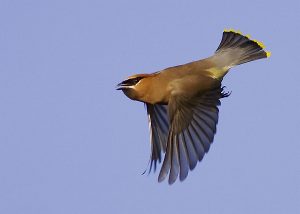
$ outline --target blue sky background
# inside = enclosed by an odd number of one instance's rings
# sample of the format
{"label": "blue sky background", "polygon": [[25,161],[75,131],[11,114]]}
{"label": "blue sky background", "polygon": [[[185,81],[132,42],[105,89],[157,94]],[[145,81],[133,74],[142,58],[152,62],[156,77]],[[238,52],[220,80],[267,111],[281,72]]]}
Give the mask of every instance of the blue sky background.
{"label": "blue sky background", "polygon": [[[300,41],[300,4],[298,0],[292,1],[189,1],[162,0],[148,1],[54,0],[48,1],[26,0],[1,0],[0,7],[0,214],[47,214],[120,213],[124,214],[145,213],[222,213],[226,214],[281,213],[300,213],[300,145],[299,141],[300,119]],[[157,184],[157,174],[141,175],[147,166],[150,153],[148,126],[146,112],[142,103],[133,102],[114,89],[116,84],[131,74],[157,71],[166,67],[184,63],[206,57],[212,54],[219,44],[224,27],[237,29],[263,42],[272,53],[271,59],[252,62],[232,69],[223,82],[232,93],[229,98],[223,99],[217,133],[213,146],[203,160],[183,183],[177,182],[170,187],[166,182]]]}

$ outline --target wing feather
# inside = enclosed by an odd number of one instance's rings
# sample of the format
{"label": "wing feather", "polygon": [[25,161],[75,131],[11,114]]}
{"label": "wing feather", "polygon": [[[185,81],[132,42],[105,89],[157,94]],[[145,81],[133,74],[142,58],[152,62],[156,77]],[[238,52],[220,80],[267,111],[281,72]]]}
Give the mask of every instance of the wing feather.
{"label": "wing feather", "polygon": [[179,163],[178,146],[179,142],[178,139],[178,135],[174,135],[172,141],[171,140],[172,145],[171,148],[172,152],[171,162],[171,166],[169,178],[169,184],[173,184],[176,180],[178,176],[179,172]]}
{"label": "wing feather", "polygon": [[216,126],[218,122],[218,115],[219,111],[218,106],[221,104],[220,99],[229,95],[230,94],[223,93],[223,88],[219,87],[206,93],[203,93],[189,99],[181,96],[171,97],[168,106],[168,111],[170,118],[170,129],[169,131],[166,152],[161,170],[158,179],[160,182],[166,178],[169,173],[169,184],[173,184],[179,175],[180,180],[182,181],[187,177],[189,169],[191,170],[195,168],[197,162],[202,160],[204,156],[209,150],[210,146],[213,141],[216,130]]}
{"label": "wing feather", "polygon": [[180,136],[179,134],[179,147],[178,145],[179,151],[180,169],[180,180],[184,180],[187,177],[189,169],[189,160],[192,160],[189,157],[187,150],[187,144],[189,143],[183,143],[187,141],[184,140],[184,134],[183,132]]}
{"label": "wing feather", "polygon": [[167,111],[167,107],[164,105],[156,105],[148,104],[147,102],[146,106],[147,110],[150,135],[151,152],[150,161],[149,172],[150,174],[151,170],[156,171],[157,164],[161,162],[162,158],[162,153],[164,153],[166,149],[169,125]]}
{"label": "wing feather", "polygon": [[189,162],[189,167],[191,170],[195,168],[196,165],[198,160],[197,149],[195,148],[193,140],[189,137],[190,133],[189,134],[189,130],[185,130],[182,136],[183,137],[182,142],[185,146],[188,154]]}

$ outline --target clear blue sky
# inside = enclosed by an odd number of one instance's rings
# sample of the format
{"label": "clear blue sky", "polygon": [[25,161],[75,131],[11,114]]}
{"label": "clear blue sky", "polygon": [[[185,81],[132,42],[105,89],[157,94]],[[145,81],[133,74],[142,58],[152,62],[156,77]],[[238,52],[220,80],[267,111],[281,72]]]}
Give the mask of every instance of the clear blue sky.
{"label": "clear blue sky", "polygon": [[[298,0],[292,1],[226,1],[144,1],[54,0],[48,1],[26,0],[1,0],[0,7],[0,214],[69,214],[120,213],[124,214],[147,213],[203,213],[207,214],[300,213],[300,145],[299,141],[300,121],[300,17],[300,4]],[[116,84],[131,74],[157,71],[166,67],[184,63],[209,56],[218,47],[224,27],[237,29],[263,42],[272,53],[271,59],[253,62],[232,69],[223,82],[232,93],[229,98],[223,99],[217,133],[214,143],[208,154],[183,183],[177,182],[171,187],[167,182],[157,184],[157,174],[141,175],[147,166],[150,153],[148,128],[146,112],[142,103],[133,102],[114,89]]]}

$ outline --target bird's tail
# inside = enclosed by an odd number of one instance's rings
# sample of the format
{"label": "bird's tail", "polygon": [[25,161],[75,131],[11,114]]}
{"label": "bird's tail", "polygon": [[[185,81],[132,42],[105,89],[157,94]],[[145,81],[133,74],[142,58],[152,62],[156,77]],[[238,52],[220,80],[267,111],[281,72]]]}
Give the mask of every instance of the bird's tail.
{"label": "bird's tail", "polygon": [[232,30],[224,30],[221,42],[214,55],[210,58],[216,67],[210,69],[212,73],[215,78],[222,78],[227,73],[229,69],[236,65],[237,65],[260,59],[269,57],[272,54],[269,52],[264,50],[265,47],[263,43],[253,39],[250,39],[250,35],[243,35],[241,32]]}

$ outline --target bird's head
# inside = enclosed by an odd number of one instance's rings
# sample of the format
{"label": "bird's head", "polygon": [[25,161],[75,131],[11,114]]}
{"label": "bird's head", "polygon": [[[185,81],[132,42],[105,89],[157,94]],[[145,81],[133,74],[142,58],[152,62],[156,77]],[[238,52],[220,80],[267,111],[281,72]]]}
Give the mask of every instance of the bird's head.
{"label": "bird's head", "polygon": [[118,90],[122,90],[125,95],[131,99],[136,100],[141,100],[141,99],[147,92],[148,86],[149,88],[149,83],[151,82],[151,78],[149,78],[153,75],[147,74],[137,74],[127,78],[127,79],[118,84],[116,89]]}

